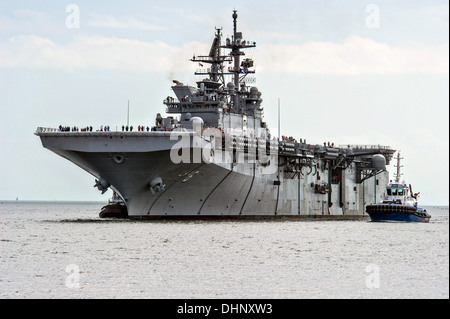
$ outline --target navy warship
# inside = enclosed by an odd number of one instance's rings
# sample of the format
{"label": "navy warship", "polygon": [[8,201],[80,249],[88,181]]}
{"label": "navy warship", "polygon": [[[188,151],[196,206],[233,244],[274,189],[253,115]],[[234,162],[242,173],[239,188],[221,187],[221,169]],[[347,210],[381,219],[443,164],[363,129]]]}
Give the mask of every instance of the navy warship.
{"label": "navy warship", "polygon": [[127,216],[132,219],[200,218],[234,218],[238,219],[269,218],[329,218],[350,219],[367,217],[365,206],[381,200],[390,176],[386,168],[395,151],[386,145],[348,145],[338,146],[333,143],[309,144],[303,139],[281,136],[273,136],[263,118],[262,94],[254,84],[254,60],[245,57],[245,49],[256,47],[256,42],[245,40],[237,25],[238,13],[235,9],[232,14],[233,24],[232,36],[222,41],[222,28],[216,28],[209,55],[193,56],[191,60],[199,66],[195,74],[203,78],[192,87],[174,79],[172,89],[176,97],[167,96],[164,100],[166,118],[159,113],[151,126],[139,126],[135,130],[127,125],[114,131],[107,127],[97,130],[66,127],[52,128],[38,127],[35,134],[39,136],[44,147],[72,162],[95,177],[95,187],[104,194],[109,188],[124,202]]}

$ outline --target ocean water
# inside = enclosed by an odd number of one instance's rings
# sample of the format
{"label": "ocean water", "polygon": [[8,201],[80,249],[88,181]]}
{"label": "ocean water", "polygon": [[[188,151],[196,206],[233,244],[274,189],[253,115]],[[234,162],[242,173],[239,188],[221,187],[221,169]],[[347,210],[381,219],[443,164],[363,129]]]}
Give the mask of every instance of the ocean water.
{"label": "ocean water", "polygon": [[97,218],[102,203],[47,203],[3,202],[0,206],[0,298],[218,298],[449,298],[449,207],[426,207],[432,216],[431,223],[373,223],[366,221],[137,221]]}

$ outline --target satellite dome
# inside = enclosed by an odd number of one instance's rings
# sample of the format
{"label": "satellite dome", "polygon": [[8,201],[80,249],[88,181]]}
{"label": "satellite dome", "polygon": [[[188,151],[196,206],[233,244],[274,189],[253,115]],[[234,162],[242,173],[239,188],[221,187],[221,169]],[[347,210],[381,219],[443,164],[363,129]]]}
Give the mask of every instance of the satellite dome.
{"label": "satellite dome", "polygon": [[377,154],[372,157],[372,167],[379,170],[385,170],[386,160],[386,159],[383,155],[379,154]]}
{"label": "satellite dome", "polygon": [[189,121],[193,124],[199,124],[203,125],[204,122],[202,118],[198,117],[191,117]]}
{"label": "satellite dome", "polygon": [[198,134],[200,134],[203,127],[204,123],[203,119],[199,117],[192,117],[189,121],[189,123],[188,127],[192,128]]}
{"label": "satellite dome", "polygon": [[192,117],[191,113],[185,113],[181,115],[180,121],[189,121]]}

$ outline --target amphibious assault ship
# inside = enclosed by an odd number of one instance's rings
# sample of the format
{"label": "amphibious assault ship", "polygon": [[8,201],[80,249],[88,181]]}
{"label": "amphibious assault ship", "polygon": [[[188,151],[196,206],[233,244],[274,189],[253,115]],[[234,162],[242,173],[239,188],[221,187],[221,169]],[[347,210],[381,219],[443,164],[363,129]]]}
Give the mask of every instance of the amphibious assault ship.
{"label": "amphibious assault ship", "polygon": [[255,47],[256,43],[245,39],[237,27],[237,11],[233,10],[233,36],[222,41],[222,28],[216,28],[211,48],[208,55],[192,57],[191,61],[201,66],[194,74],[204,77],[193,86],[175,80],[172,89],[176,97],[169,96],[163,100],[167,118],[158,113],[153,127],[123,128],[112,131],[107,127],[100,130],[60,128],[38,128],[35,134],[39,136],[44,147],[74,163],[95,177],[95,186],[103,193],[110,188],[125,202],[129,218],[140,219],[183,218],[268,218],[293,217],[359,218],[365,216],[365,206],[382,200],[389,177],[386,167],[395,151],[389,147],[377,145],[354,145],[336,146],[332,143],[308,144],[306,140],[272,135],[263,119],[262,95],[257,87],[252,86],[249,75],[255,73],[253,59],[244,58],[246,49]]}

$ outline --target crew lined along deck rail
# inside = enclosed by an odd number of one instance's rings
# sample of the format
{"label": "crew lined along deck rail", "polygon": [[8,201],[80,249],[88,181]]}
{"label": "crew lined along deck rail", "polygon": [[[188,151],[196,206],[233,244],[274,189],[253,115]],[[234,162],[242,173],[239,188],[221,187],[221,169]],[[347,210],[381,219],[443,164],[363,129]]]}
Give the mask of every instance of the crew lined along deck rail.
{"label": "crew lined along deck rail", "polygon": [[[102,126],[98,129],[94,130],[91,126],[80,129],[77,127],[70,127],[60,126],[59,128],[37,127],[35,134],[36,136],[40,133],[64,133],[71,132],[75,133],[77,132],[84,133],[103,132],[107,133],[118,132],[131,132],[136,133],[140,132],[159,133],[170,133],[170,129],[166,131],[161,129],[157,130],[153,127],[138,126],[138,130],[134,130],[132,126],[128,127],[124,126],[116,126],[112,130],[110,126]],[[329,148],[340,148],[342,149],[351,148],[355,150],[389,150],[392,148],[389,146],[377,145],[342,145],[336,146],[333,142],[331,145],[328,141],[328,145]],[[298,143],[297,140],[291,137],[282,136],[281,140],[278,142],[282,145],[287,142],[291,142],[293,146]],[[311,147],[318,147],[319,145],[314,146],[314,145],[306,143],[306,139],[300,139],[300,149],[302,144]],[[177,130],[189,132],[184,128],[180,126]],[[328,146],[325,142],[323,147]]]}
{"label": "crew lined along deck rail", "polygon": [[[61,131],[58,129],[52,128],[38,127],[34,134],[38,136],[42,135],[51,136],[57,136],[61,135],[70,136],[104,136],[108,137],[115,136],[149,136],[170,137],[172,133],[171,131],[156,131],[142,132],[134,131],[122,132],[121,130],[101,131],[98,130],[90,132],[91,131],[71,131],[69,132]],[[187,135],[192,136],[196,133],[185,130],[177,132],[177,135]]]}
{"label": "crew lined along deck rail", "polygon": [[138,125],[137,127],[129,126],[122,125],[124,126],[118,126],[112,127],[108,125],[102,126],[95,128],[92,126],[81,127],[73,126],[64,126],[60,125],[58,128],[42,127],[38,127],[35,133],[54,132],[64,132],[62,133],[69,132],[122,132],[126,131],[141,132],[157,131],[156,127],[144,126]]}

